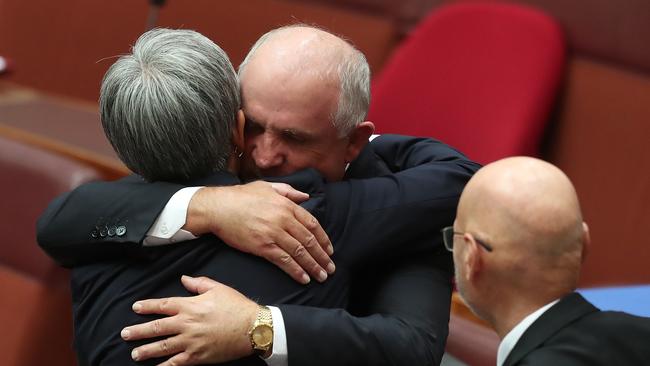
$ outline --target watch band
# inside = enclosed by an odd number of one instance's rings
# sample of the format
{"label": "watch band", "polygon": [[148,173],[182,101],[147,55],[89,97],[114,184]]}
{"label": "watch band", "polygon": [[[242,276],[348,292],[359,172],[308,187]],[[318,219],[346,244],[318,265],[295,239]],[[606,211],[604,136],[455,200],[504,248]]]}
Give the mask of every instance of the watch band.
{"label": "watch band", "polygon": [[256,318],[250,331],[249,332],[249,337],[253,350],[259,355],[264,355],[268,353],[268,351],[272,349],[273,341],[273,322],[271,310],[265,306],[259,306]]}

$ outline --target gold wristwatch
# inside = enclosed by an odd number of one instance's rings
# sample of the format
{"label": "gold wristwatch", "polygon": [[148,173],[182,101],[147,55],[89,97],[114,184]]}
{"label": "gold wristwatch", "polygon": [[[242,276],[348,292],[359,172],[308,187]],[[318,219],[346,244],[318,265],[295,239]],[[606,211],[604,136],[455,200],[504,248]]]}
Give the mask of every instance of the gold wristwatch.
{"label": "gold wristwatch", "polygon": [[268,356],[269,351],[272,349],[273,341],[273,324],[271,310],[265,306],[260,306],[258,310],[256,318],[251,328],[248,333],[252,347],[256,354],[263,356]]}

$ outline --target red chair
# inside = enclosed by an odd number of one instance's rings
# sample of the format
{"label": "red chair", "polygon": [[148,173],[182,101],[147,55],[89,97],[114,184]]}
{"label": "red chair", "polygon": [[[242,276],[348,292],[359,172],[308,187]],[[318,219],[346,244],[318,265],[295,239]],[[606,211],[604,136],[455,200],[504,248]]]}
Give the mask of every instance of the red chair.
{"label": "red chair", "polygon": [[16,366],[21,365],[75,365],[75,360],[72,345],[72,313],[68,274],[45,255],[36,244],[35,221],[50,200],[59,194],[87,181],[102,178],[97,171],[79,163],[15,141],[0,137],[0,189],[3,193],[0,214],[0,230],[2,237],[0,244],[0,323],[2,327],[0,334],[0,365]]}
{"label": "red chair", "polygon": [[435,137],[459,149],[478,162],[487,163],[510,155],[537,155],[540,142],[561,77],[565,58],[565,45],[560,27],[554,20],[537,10],[519,5],[502,3],[459,3],[438,8],[431,13],[396,50],[381,73],[373,81],[371,106],[368,119],[376,123],[378,133],[395,133]]}

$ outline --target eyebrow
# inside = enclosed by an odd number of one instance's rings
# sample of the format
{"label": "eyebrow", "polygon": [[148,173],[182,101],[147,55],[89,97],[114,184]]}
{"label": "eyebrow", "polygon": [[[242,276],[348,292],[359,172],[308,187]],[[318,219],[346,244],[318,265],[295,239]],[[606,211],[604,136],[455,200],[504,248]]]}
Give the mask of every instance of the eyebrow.
{"label": "eyebrow", "polygon": [[268,127],[264,124],[259,122],[253,118],[245,115],[245,121],[247,122],[261,127],[286,136],[286,135],[304,140],[309,141],[315,140],[315,136],[311,133],[290,128],[281,129],[273,127]]}
{"label": "eyebrow", "polygon": [[289,135],[293,137],[307,141],[315,139],[313,135],[307,132],[297,130],[293,129],[282,129],[278,131],[285,135]]}

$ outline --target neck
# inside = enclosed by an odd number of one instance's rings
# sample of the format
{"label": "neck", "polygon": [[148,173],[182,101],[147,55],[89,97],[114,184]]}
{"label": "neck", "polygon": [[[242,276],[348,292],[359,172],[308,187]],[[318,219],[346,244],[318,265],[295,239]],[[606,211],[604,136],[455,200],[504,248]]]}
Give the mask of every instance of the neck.
{"label": "neck", "polygon": [[518,324],[526,317],[545,305],[558,298],[550,297],[531,296],[520,291],[508,297],[504,296],[496,303],[492,305],[488,321],[492,325],[501,340]]}

